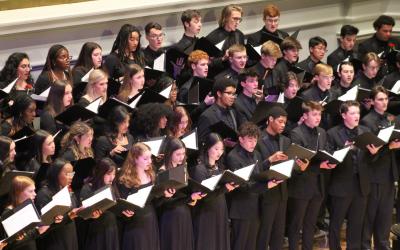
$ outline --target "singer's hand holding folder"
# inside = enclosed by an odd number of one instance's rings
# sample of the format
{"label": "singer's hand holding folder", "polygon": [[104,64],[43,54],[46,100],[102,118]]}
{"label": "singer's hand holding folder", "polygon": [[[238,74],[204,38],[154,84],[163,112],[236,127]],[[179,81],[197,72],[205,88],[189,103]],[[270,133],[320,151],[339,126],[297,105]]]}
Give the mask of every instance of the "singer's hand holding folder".
{"label": "singer's hand holding folder", "polygon": [[51,201],[47,204],[41,209],[42,219],[42,224],[46,225],[50,225],[55,222],[55,217],[60,215],[64,215],[65,214],[71,210],[72,203],[70,194],[68,188],[68,186],[66,186],[53,196]]}
{"label": "singer's hand holding folder", "polygon": [[96,191],[94,195],[82,201],[82,205],[85,209],[78,211],[78,216],[82,217],[84,219],[88,219],[92,217],[93,212],[97,210],[101,210],[103,212],[107,210],[116,204],[112,191],[111,187],[110,186],[106,186]]}

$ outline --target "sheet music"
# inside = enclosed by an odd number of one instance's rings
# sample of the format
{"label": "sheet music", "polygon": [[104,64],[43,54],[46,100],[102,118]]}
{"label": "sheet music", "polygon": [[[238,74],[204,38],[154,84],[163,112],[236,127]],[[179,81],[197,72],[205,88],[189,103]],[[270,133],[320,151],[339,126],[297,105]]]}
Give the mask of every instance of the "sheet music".
{"label": "sheet music", "polygon": [[102,191],[82,201],[82,206],[87,208],[105,199],[114,200],[110,186]]}
{"label": "sheet music", "polygon": [[32,203],[30,203],[20,210],[9,217],[3,221],[2,222],[4,228],[9,238],[11,236],[23,229],[27,226],[33,223],[40,223],[41,219],[39,218],[37,213]]}
{"label": "sheet music", "polygon": [[162,53],[159,57],[154,60],[153,68],[154,70],[165,71],[165,53]]}
{"label": "sheet music", "polygon": [[358,86],[359,85],[355,86],[350,89],[344,94],[342,96],[338,97],[338,100],[341,101],[345,102],[346,101],[351,101],[349,100],[353,101],[356,100],[358,92]]}
{"label": "sheet music", "polygon": [[8,85],[6,87],[2,89],[2,91],[8,94],[9,94],[11,90],[17,81],[19,79],[17,78],[14,80]]}
{"label": "sheet music", "polygon": [[159,93],[161,95],[168,99],[170,95],[172,89],[172,85],[174,84],[170,84],[170,85]]}
{"label": "sheet music", "polygon": [[181,139],[181,140],[185,145],[185,147],[190,149],[197,150],[198,150],[197,135],[197,130],[195,130],[189,134]]}
{"label": "sheet music", "polygon": [[154,156],[158,156],[159,155],[159,151],[165,137],[162,138],[157,140],[146,141],[144,142],[143,143],[150,147],[151,151],[151,152]]}
{"label": "sheet music", "polygon": [[142,97],[144,93],[144,91],[141,95],[140,93],[140,96],[139,96],[130,103],[129,106],[134,109],[134,107],[135,109],[138,102],[139,102]]}
{"label": "sheet music", "polygon": [[399,94],[400,92],[400,80],[397,80],[393,87],[392,87],[390,91],[396,94]]}
{"label": "sheet music", "polygon": [[81,79],[82,82],[88,82],[89,81],[89,77],[90,73],[95,69],[93,68],[87,72]]}
{"label": "sheet music", "polygon": [[332,156],[340,162],[344,162],[343,161],[350,149],[350,147],[345,147],[345,148],[335,151]]}
{"label": "sheet music", "polygon": [[377,137],[381,139],[382,140],[387,143],[388,142],[389,142],[390,137],[394,130],[394,126],[391,126],[380,130]]}
{"label": "sheet music", "polygon": [[40,94],[39,95],[33,94],[31,96],[34,100],[39,101],[45,102],[47,100],[49,93],[51,87],[48,88]]}
{"label": "sheet music", "polygon": [[262,45],[258,45],[260,46],[253,47],[256,52],[261,56],[261,49]]}
{"label": "sheet music", "polygon": [[251,175],[256,164],[252,164],[246,167],[244,167],[240,169],[233,171],[234,174],[238,176],[247,181],[248,181]]}
{"label": "sheet music", "polygon": [[131,203],[142,208],[145,206],[146,202],[151,191],[153,187],[153,185],[149,186],[138,190],[139,191],[135,193],[128,196],[126,200]]}
{"label": "sheet music", "polygon": [[202,181],[201,184],[202,185],[206,187],[211,190],[214,190],[216,187],[219,181],[222,176],[222,174],[220,174],[209,178]]}
{"label": "sheet music", "polygon": [[87,106],[85,107],[86,109],[95,113],[98,114],[98,110],[101,102],[102,100],[102,98],[101,97],[97,99],[91,103]]}
{"label": "sheet music", "polygon": [[219,43],[215,45],[218,49],[222,51],[222,48],[225,42],[225,40],[224,40]]}
{"label": "sheet music", "polygon": [[284,92],[281,92],[278,97],[277,101],[275,102],[280,103],[284,104]]}
{"label": "sheet music", "polygon": [[52,197],[52,201],[47,204],[41,209],[41,213],[42,215],[46,213],[52,208],[55,206],[59,205],[64,206],[69,206],[69,208],[72,204],[71,198],[70,195],[68,188],[68,186],[66,186],[57,193]]}
{"label": "sheet music", "polygon": [[288,177],[291,177],[292,170],[294,165],[294,161],[293,159],[291,160],[285,161],[281,163],[273,165],[270,168],[270,170],[272,170],[282,174]]}

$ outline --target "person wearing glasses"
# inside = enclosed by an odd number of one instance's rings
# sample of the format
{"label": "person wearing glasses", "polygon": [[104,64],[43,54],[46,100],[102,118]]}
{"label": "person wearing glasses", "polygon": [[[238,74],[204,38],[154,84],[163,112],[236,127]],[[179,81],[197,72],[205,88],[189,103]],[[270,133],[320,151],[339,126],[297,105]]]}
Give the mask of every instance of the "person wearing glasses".
{"label": "person wearing glasses", "polygon": [[145,27],[146,40],[148,41],[148,46],[142,51],[144,52],[145,64],[150,67],[153,68],[154,64],[154,60],[160,56],[164,51],[162,48],[163,41],[165,36],[165,34],[162,29],[161,25],[155,22],[149,22]]}
{"label": "person wearing glasses", "polygon": [[236,83],[232,79],[224,78],[223,79],[216,81],[213,87],[212,93],[213,93],[216,102],[212,105],[201,114],[198,123],[198,138],[206,138],[207,135],[211,133],[210,126],[219,122],[219,121],[223,121],[226,125],[236,131],[237,131],[243,120],[243,119],[236,110],[232,107],[235,101],[236,95]]}
{"label": "person wearing glasses", "polygon": [[280,18],[280,11],[277,5],[271,4],[267,4],[263,11],[263,15],[264,27],[260,30],[252,34],[248,35],[247,40],[248,43],[254,46],[258,46],[264,43],[269,40],[269,36],[277,37],[283,40],[285,38],[289,36],[285,31],[278,29]]}
{"label": "person wearing glasses", "polygon": [[215,77],[216,82],[217,81],[221,79],[226,78],[230,79],[236,83],[238,86],[239,82],[239,75],[246,65],[247,64],[248,58],[245,46],[244,46],[240,44],[233,44],[227,51],[229,63],[229,68],[223,71],[217,75]]}
{"label": "person wearing glasses", "polygon": [[44,67],[35,84],[35,93],[39,94],[43,92],[48,88],[57,80],[67,80],[71,82],[72,78],[70,66],[70,62],[72,58],[69,53],[68,49],[64,46],[59,44],[55,44],[49,49]]}
{"label": "person wearing glasses", "polygon": [[378,83],[377,75],[380,68],[380,63],[381,61],[378,55],[372,52],[366,54],[363,58],[362,62],[363,62],[362,66],[363,70],[362,71],[357,77],[354,81],[354,85],[358,85],[363,88],[371,89],[375,86],[379,84]]}
{"label": "person wearing glasses", "polygon": [[327,51],[327,44],[326,40],[321,37],[318,36],[310,38],[309,43],[309,49],[310,55],[304,60],[298,63],[297,66],[306,71],[306,72],[313,73],[314,68],[317,64],[322,63],[322,59],[323,59]]}
{"label": "person wearing glasses", "polygon": [[241,6],[235,5],[231,5],[225,6],[222,10],[221,15],[218,21],[219,27],[208,34],[206,38],[212,43],[216,45],[223,41],[222,51],[224,52],[234,44],[239,44],[244,45],[245,35],[237,28],[242,20],[243,11]]}

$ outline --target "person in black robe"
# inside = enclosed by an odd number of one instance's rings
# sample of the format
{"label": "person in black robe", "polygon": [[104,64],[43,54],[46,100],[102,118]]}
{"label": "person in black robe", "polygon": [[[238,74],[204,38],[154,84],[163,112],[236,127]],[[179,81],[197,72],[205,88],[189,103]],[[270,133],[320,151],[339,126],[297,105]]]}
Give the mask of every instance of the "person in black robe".
{"label": "person in black robe", "polygon": [[242,122],[244,120],[232,106],[234,104],[236,92],[236,84],[232,80],[228,79],[223,79],[223,80],[216,82],[213,87],[213,94],[216,100],[214,104],[210,106],[207,110],[202,113],[199,119],[198,124],[198,136],[202,141],[211,131],[210,126],[219,122],[219,121],[223,121],[227,126],[236,131]]}
{"label": "person in black robe", "polygon": [[[394,150],[400,148],[400,141],[394,140],[380,148],[376,156],[370,165],[371,169],[370,181],[371,189],[368,199],[366,215],[364,223],[362,245],[363,250],[371,248],[371,240],[373,235],[374,245],[377,249],[388,249],[390,245],[389,240],[390,229],[392,222],[392,214],[394,203],[395,188],[394,184],[398,179],[398,168]],[[377,86],[372,89],[371,94],[373,109],[361,120],[361,124],[369,128],[375,135],[382,129],[393,125],[393,123],[385,112],[386,112],[388,104],[388,91],[381,86]]]}
{"label": "person in black robe", "polygon": [[158,58],[159,56],[165,52],[162,48],[163,42],[165,35],[160,24],[153,22],[149,22],[151,23],[146,24],[145,29],[146,36],[146,40],[148,40],[148,45],[143,51],[145,59],[145,64],[151,68],[153,68],[154,64],[154,60]]}
{"label": "person in black robe", "polygon": [[242,91],[238,96],[235,102],[234,106],[237,111],[242,118],[246,121],[250,121],[252,117],[258,103],[263,100],[264,97],[261,89],[258,89],[258,76],[256,72],[252,70],[244,70],[239,76],[239,82],[242,87]]}
{"label": "person in black robe", "polygon": [[[72,209],[69,213],[57,216],[54,223],[50,226],[49,230],[38,239],[37,242],[38,249],[49,250],[58,250],[63,249],[74,250],[78,250],[78,238],[74,218],[76,218],[79,208],[76,208],[78,203],[77,199],[73,193],[71,193]],[[39,191],[36,198],[35,203],[36,206],[39,211],[52,200],[52,197],[63,188],[70,185],[74,174],[72,165],[63,159],[56,159],[48,171],[47,185],[43,186]]]}
{"label": "person in black robe", "polygon": [[330,153],[345,147],[350,146],[351,148],[343,160],[336,168],[332,169],[330,183],[328,187],[328,193],[331,199],[330,206],[329,241],[329,245],[330,249],[341,249],[340,239],[342,225],[345,219],[347,220],[346,227],[346,247],[349,249],[361,249],[362,230],[367,203],[367,199],[370,189],[370,185],[369,181],[370,175],[370,164],[372,159],[369,148],[358,148],[351,145],[354,140],[357,136],[370,131],[366,126],[359,125],[360,115],[360,104],[355,101],[347,101],[341,104],[340,111],[343,122],[327,131],[328,137],[328,145]]}
{"label": "person in black robe", "polygon": [[[328,171],[337,166],[326,161],[317,161],[312,162],[303,172],[293,172],[293,176],[289,179],[288,222],[288,227],[289,249],[297,250],[300,238],[302,238],[302,249],[312,250],[314,232],[321,205],[323,201],[325,194],[324,176],[322,170]],[[303,123],[291,131],[291,139],[293,143],[314,151],[321,150],[327,150],[327,136],[324,129],[318,127],[321,120],[322,104],[312,101],[303,102],[303,115],[304,119]]]}
{"label": "person in black robe", "polygon": [[196,10],[189,9],[184,11],[181,16],[181,20],[184,28],[184,33],[182,37],[177,43],[172,46],[185,54],[189,55],[194,49],[195,44],[198,38],[195,36],[200,33],[202,25],[200,11]]}
{"label": "person in black robe", "polygon": [[[195,244],[195,250],[201,250],[205,249],[214,250],[230,250],[228,215],[228,211],[225,197],[225,193],[233,190],[236,186],[232,183],[226,183],[226,184],[218,187],[199,202],[193,209],[192,215]],[[200,182],[211,177],[222,173],[224,168],[221,163],[221,157],[224,151],[223,139],[217,134],[213,133],[206,136],[200,157],[199,158],[200,164],[193,168],[191,176],[195,181]]]}
{"label": "person in black robe", "polygon": [[257,46],[261,45],[270,39],[271,36],[279,39],[275,40],[282,40],[290,35],[286,32],[278,29],[280,18],[280,11],[278,7],[274,4],[268,4],[264,7],[263,14],[263,20],[265,25],[262,29],[254,33],[247,36],[247,42],[253,46]]}
{"label": "person in black robe", "polygon": [[219,26],[218,28],[209,33],[206,37],[209,41],[215,45],[219,44],[219,43],[223,42],[222,49],[220,49],[224,52],[233,45],[238,44],[244,45],[245,39],[244,34],[237,28],[242,20],[243,11],[241,7],[237,5],[231,5],[225,6],[222,10],[221,15],[218,22]]}
{"label": "person in black robe", "polygon": [[379,84],[380,84],[378,80],[377,75],[381,65],[380,64],[380,59],[376,53],[370,52],[365,55],[362,61],[364,63],[362,64],[363,70],[359,74],[354,81],[354,85],[358,85],[363,88],[370,89]]}
{"label": "person in black robe", "polygon": [[280,46],[283,56],[281,59],[275,66],[272,73],[276,75],[275,81],[276,81],[275,85],[281,85],[287,82],[287,72],[292,70],[297,62],[298,61],[299,51],[302,48],[300,42],[295,39],[291,37],[286,37],[283,41]]}
{"label": "person in black robe", "polygon": [[[102,250],[112,250],[119,249],[119,236],[116,215],[110,211],[104,211],[98,210],[93,212],[92,218],[84,221],[85,227],[85,232],[83,241],[83,249]],[[82,187],[80,194],[80,200],[84,200],[94,195],[97,190],[102,188],[107,185],[111,186],[113,192],[115,192],[113,184],[117,169],[117,165],[109,158],[105,157],[100,160],[96,166],[92,179]]]}
{"label": "person in black robe", "polygon": [[[255,250],[260,217],[259,212],[259,194],[266,189],[266,183],[251,181],[250,182],[243,184],[232,192],[227,197],[229,205],[229,217],[231,220],[231,249],[240,250]],[[259,128],[254,124],[246,121],[239,129],[239,138],[240,144],[236,145],[229,153],[226,160],[228,168],[233,171],[255,164],[256,164],[251,175],[257,174],[261,172],[261,165],[262,159],[260,153],[255,150],[260,133]]]}
{"label": "person in black robe", "polygon": [[310,55],[304,60],[298,63],[297,66],[309,73],[313,74],[314,72],[314,68],[317,64],[324,63],[321,61],[324,57],[326,52],[327,44],[326,40],[321,37],[317,36],[309,39],[309,49]]}
{"label": "person in black robe", "polygon": [[382,79],[386,75],[390,73],[395,69],[395,65],[388,64],[387,59],[387,54],[395,49],[400,50],[400,40],[397,36],[392,36],[392,31],[395,24],[395,20],[391,17],[386,15],[381,15],[374,21],[373,26],[375,30],[375,34],[371,37],[365,40],[359,44],[358,49],[358,53],[362,59],[368,52],[373,52],[379,55],[383,52],[382,56],[383,62],[380,69],[378,73],[378,80]]}
{"label": "person in black robe", "polygon": [[92,146],[93,134],[93,130],[90,126],[83,122],[75,122],[70,128],[68,132],[64,136],[61,141],[61,149],[59,153],[59,156],[68,161],[75,161],[86,158],[94,156]]}
{"label": "person in black robe", "polygon": [[230,47],[229,48],[228,52],[229,68],[221,72],[217,75],[215,77],[215,81],[219,81],[224,78],[230,79],[236,83],[237,87],[239,87],[240,89],[239,82],[239,75],[245,68],[246,64],[248,60],[246,49],[243,45],[237,44],[235,44]]}
{"label": "person in black robe", "polygon": [[353,82],[355,74],[353,64],[350,62],[343,62],[338,65],[339,66],[337,74],[338,74],[339,78],[336,84],[331,87],[331,90],[336,93],[334,94],[338,97],[343,95],[349,90],[353,87],[355,86]]}
{"label": "person in black robe", "polygon": [[354,46],[356,42],[356,37],[359,31],[358,28],[355,27],[351,25],[343,25],[341,28],[339,40],[339,44],[338,48],[328,55],[327,60],[327,64],[331,65],[335,73],[335,74],[339,71],[338,66],[344,60],[348,58],[350,60],[355,58],[359,59],[357,54],[354,50]]}

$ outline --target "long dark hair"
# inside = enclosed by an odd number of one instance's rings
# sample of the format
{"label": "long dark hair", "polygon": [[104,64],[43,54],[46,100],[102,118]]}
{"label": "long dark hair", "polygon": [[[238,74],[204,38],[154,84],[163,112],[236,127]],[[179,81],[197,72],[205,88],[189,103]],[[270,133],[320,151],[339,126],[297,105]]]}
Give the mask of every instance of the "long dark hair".
{"label": "long dark hair", "polygon": [[[33,136],[33,154],[36,159],[40,164],[44,161],[43,156],[42,148],[45,141],[48,136],[52,136],[49,132],[39,129],[41,130],[37,130]],[[49,162],[51,162],[51,158],[49,155],[48,159],[46,159]]]}
{"label": "long dark hair", "polygon": [[[22,60],[25,59],[29,59],[28,55],[26,53],[16,52],[9,56],[0,74],[0,81],[4,82],[6,84],[10,83],[18,77],[17,70],[18,72],[18,67]],[[33,79],[31,75],[30,75],[27,81],[29,84],[33,84]],[[0,87],[4,87],[2,86],[0,86]]]}
{"label": "long dark hair", "polygon": [[[47,72],[51,83],[53,83],[55,79],[54,78],[52,74],[52,71],[56,69],[55,68],[57,58],[63,49],[64,50],[68,52],[68,50],[65,46],[58,44],[55,45],[51,46],[48,52],[45,63],[42,73],[45,72]],[[67,79],[72,79],[71,75],[71,71],[70,68],[68,68],[66,73]]]}
{"label": "long dark hair", "polygon": [[61,190],[59,186],[59,175],[66,164],[69,164],[69,162],[64,159],[58,157],[48,169],[47,174],[47,184],[48,188],[54,192],[59,192],[57,191]]}
{"label": "long dark hair", "polygon": [[113,143],[116,139],[118,135],[118,128],[121,123],[124,122],[127,117],[130,117],[130,115],[126,108],[122,106],[116,106],[109,115],[108,118],[108,130],[106,134],[110,139]]}
{"label": "long dark hair", "polygon": [[[104,158],[103,158],[99,161],[98,162],[95,169],[94,170],[93,177],[90,182],[93,186],[94,190],[96,190],[104,186],[104,175],[105,175],[112,172],[117,170],[117,166],[113,160],[107,157],[106,157]],[[115,183],[115,178],[114,181]]]}
{"label": "long dark hair", "polygon": [[[72,86],[71,82],[67,80],[56,80],[52,85],[48,96],[45,109],[50,112],[50,114],[54,117],[59,114],[63,112],[66,108],[64,105],[63,100],[65,93],[65,89],[68,84],[72,87]],[[71,106],[73,103],[73,98],[71,101]]]}
{"label": "long dark hair", "polygon": [[[210,165],[209,162],[208,150],[212,147],[219,142],[222,142],[223,144],[223,140],[221,136],[216,133],[210,133],[205,139],[204,143],[202,145],[199,157],[199,162],[205,164],[206,167],[210,168],[214,167]],[[221,156],[219,160],[216,163],[216,165],[220,165],[223,157]]]}
{"label": "long dark hair", "polygon": [[124,24],[120,29],[118,34],[113,44],[111,51],[111,53],[116,53],[118,57],[119,57],[121,62],[127,62],[128,60],[129,55],[127,56],[125,52],[125,50],[128,46],[128,41],[131,36],[132,32],[136,32],[139,36],[139,40],[137,48],[135,51],[132,51],[134,58],[137,64],[141,65],[143,68],[144,64],[145,66],[144,57],[140,48],[141,48],[140,40],[141,36],[140,30],[135,26],[130,24]]}
{"label": "long dark hair", "polygon": [[94,50],[98,48],[101,50],[102,50],[101,46],[98,44],[94,42],[86,42],[82,47],[76,63],[74,68],[73,69],[73,74],[75,70],[75,69],[79,67],[81,67],[85,69],[87,71],[94,67],[92,58],[92,54]]}
{"label": "long dark hair", "polygon": [[186,149],[184,143],[178,138],[173,137],[169,139],[168,140],[166,144],[166,149],[164,155],[164,164],[166,169],[169,169],[173,167],[172,164],[172,156],[175,151],[184,148],[185,150],[185,158],[183,162],[184,164],[186,161]]}
{"label": "long dark hair", "polygon": [[12,118],[11,125],[12,126],[11,130],[9,134],[13,135],[25,126],[27,125],[29,126],[32,124],[27,124],[25,120],[24,119],[24,112],[28,109],[31,104],[36,102],[29,96],[24,94],[16,97],[14,103],[11,107],[11,114]]}

